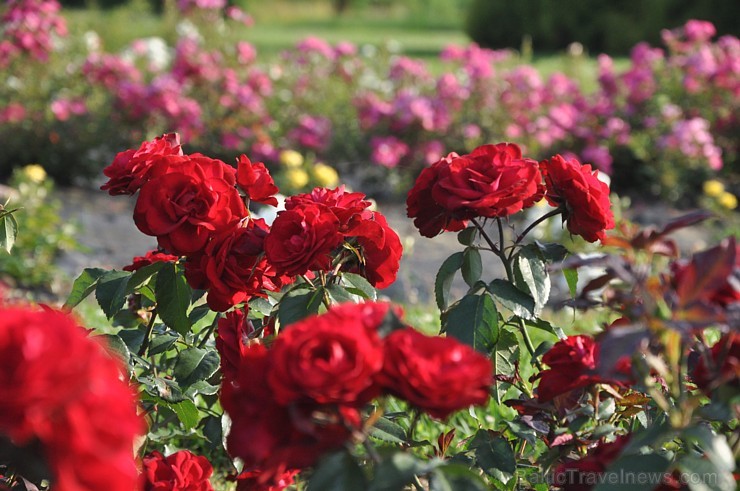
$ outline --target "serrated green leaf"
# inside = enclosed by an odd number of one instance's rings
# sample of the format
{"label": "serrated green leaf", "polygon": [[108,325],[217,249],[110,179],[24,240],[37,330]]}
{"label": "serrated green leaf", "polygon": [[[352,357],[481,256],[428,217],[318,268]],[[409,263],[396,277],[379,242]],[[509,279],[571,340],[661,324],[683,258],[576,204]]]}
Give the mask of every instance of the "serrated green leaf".
{"label": "serrated green leaf", "polygon": [[443,316],[442,323],[443,330],[449,335],[473,347],[482,353],[489,354],[493,348],[498,338],[498,315],[492,298],[488,293],[467,295],[451,306]]}
{"label": "serrated green leaf", "polygon": [[118,358],[126,367],[130,367],[130,350],[126,344],[118,335],[112,334],[104,334],[100,336],[104,340],[109,352]]}
{"label": "serrated green leaf", "polygon": [[186,399],[176,403],[168,403],[167,405],[177,416],[180,421],[186,429],[190,430],[196,427],[200,420],[200,414],[193,401]]}
{"label": "serrated green leaf", "polygon": [[199,348],[188,348],[180,353],[174,368],[173,375],[181,387],[186,387],[198,381],[205,380],[212,376],[219,367],[220,359],[218,353],[214,350],[210,350]]}
{"label": "serrated green leaf", "polygon": [[74,308],[95,290],[98,281],[106,272],[106,270],[99,268],[85,268],[79,276],[75,280],[73,284],[72,289],[64,305],[64,308],[69,310]]}
{"label": "serrated green leaf", "polygon": [[355,302],[355,297],[346,289],[343,286],[335,284],[331,284],[326,287],[330,299],[333,303],[337,304],[351,302]]}
{"label": "serrated green leaf", "polygon": [[482,261],[480,253],[476,248],[468,248],[464,251],[463,262],[461,267],[461,271],[463,278],[467,285],[472,287],[481,278],[482,272]]}
{"label": "serrated green leaf", "polygon": [[346,452],[342,451],[328,455],[320,461],[312,475],[308,485],[308,491],[346,491],[351,490],[364,491],[367,487],[367,480],[361,468],[352,456]]}
{"label": "serrated green leaf", "polygon": [[162,333],[152,336],[148,350],[149,355],[155,355],[166,351],[178,340],[178,336],[172,333],[166,332],[167,333]]}
{"label": "serrated green leaf", "polygon": [[487,474],[505,484],[511,480],[516,472],[516,462],[514,453],[508,441],[499,436],[493,436],[488,430],[479,430],[468,444],[468,448],[474,452],[477,465]]}
{"label": "serrated green leaf", "polygon": [[535,301],[528,293],[523,292],[510,282],[502,279],[495,279],[488,285],[488,289],[493,296],[495,301],[516,315],[524,319],[534,319]]}
{"label": "serrated green leaf", "polygon": [[189,332],[192,326],[187,312],[190,305],[192,291],[182,273],[174,263],[165,263],[156,276],[156,285],[155,296],[157,303],[157,314],[167,326],[184,336]]}
{"label": "serrated green leaf", "polygon": [[542,243],[536,240],[534,244],[540,252],[545,260],[551,262],[558,262],[563,260],[571,252],[562,245],[558,243]]}
{"label": "serrated green leaf", "polygon": [[[494,349],[494,353],[496,369],[496,374],[511,377],[515,375],[517,365],[519,361],[520,354],[519,341],[516,334],[506,329],[500,329],[499,336]],[[497,403],[499,403],[511,385],[501,382],[497,382],[495,394]]]}
{"label": "serrated green leaf", "polygon": [[558,326],[554,326],[549,322],[539,318],[528,320],[525,321],[527,325],[543,330],[550,333],[554,335],[559,339],[564,339],[567,337],[562,329]]}
{"label": "serrated green leaf", "polygon": [[96,300],[108,319],[111,319],[115,314],[119,312],[124,305],[127,296],[126,291],[126,286],[131,274],[130,272],[113,270],[106,273],[99,278],[96,283],[95,290]]}
{"label": "serrated green leaf", "polygon": [[550,294],[551,284],[545,261],[539,249],[534,245],[527,245],[518,252],[514,265],[515,275],[519,281],[517,286],[523,291],[527,290],[535,302],[534,315],[538,316],[546,304]]}
{"label": "serrated green leaf", "polygon": [[367,280],[367,279],[360,275],[352,273],[342,273],[342,283],[346,285],[347,290],[366,299],[373,300],[377,300],[377,291]]}
{"label": "serrated green leaf", "polygon": [[256,297],[251,299],[248,304],[250,312],[256,312],[264,316],[268,316],[272,313],[273,305],[268,298]]}
{"label": "serrated green leaf", "polygon": [[393,443],[404,443],[406,440],[406,432],[400,425],[384,417],[380,417],[375,423],[370,434],[373,437],[385,441]]}
{"label": "serrated green leaf", "polygon": [[220,386],[216,385],[212,385],[204,380],[201,380],[194,383],[187,388],[184,395],[190,399],[194,399],[197,394],[208,395],[214,395],[218,393]]}
{"label": "serrated green leaf", "polygon": [[296,289],[283,296],[279,303],[278,315],[278,319],[282,327],[289,325],[313,314],[318,314],[321,304],[323,291],[321,287],[315,290]]}
{"label": "serrated green leaf", "polygon": [[6,253],[11,253],[13,246],[14,246],[18,231],[18,225],[16,220],[12,213],[6,212],[0,219],[0,246],[8,252]]}
{"label": "serrated green leaf", "polygon": [[435,300],[440,311],[445,311],[449,303],[449,294],[455,273],[462,267],[464,256],[462,252],[456,252],[447,258],[442,264],[435,278]]}
{"label": "serrated green leaf", "polygon": [[575,269],[563,269],[562,272],[565,278],[570,292],[571,298],[575,298],[577,294],[578,275],[578,271]]}
{"label": "serrated green leaf", "polygon": [[127,289],[127,293],[132,293],[148,281],[153,276],[164,267],[165,263],[166,262],[158,261],[140,268],[134,272],[128,280]]}

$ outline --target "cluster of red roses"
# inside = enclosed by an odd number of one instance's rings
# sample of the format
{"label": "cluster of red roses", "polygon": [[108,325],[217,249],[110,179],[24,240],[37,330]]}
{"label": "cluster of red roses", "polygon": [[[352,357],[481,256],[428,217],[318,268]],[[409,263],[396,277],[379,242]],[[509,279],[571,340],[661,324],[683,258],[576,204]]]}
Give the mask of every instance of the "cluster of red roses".
{"label": "cluster of red roses", "polygon": [[205,457],[197,456],[186,450],[180,450],[166,457],[157,451],[153,451],[142,459],[142,473],[141,478],[143,491],[215,491],[209,480],[213,472],[213,468],[211,464]]}
{"label": "cluster of red roses", "polygon": [[[400,239],[381,214],[370,209],[371,204],[362,193],[349,193],[342,187],[333,190],[317,188],[311,193],[289,197],[272,225],[250,215],[247,206],[250,200],[276,207],[278,190],[264,164],[251,162],[245,155],[239,156],[236,168],[200,154],[183,155],[178,134],[168,134],[142,144],[139,149],[120,152],[104,172],[110,179],[101,187],[112,195],[138,193],[133,219],[143,233],[156,237],[160,248],[175,256],[187,256],[186,276],[192,287],[208,291],[207,301],[212,310],[223,311],[267,291],[277,291],[299,275],[337,269],[363,274],[374,287],[387,287],[395,280],[402,251]],[[152,261],[169,257],[150,254]],[[138,258],[138,265],[146,265],[146,257]]]}
{"label": "cluster of red roses", "polygon": [[570,232],[581,236],[589,242],[605,239],[605,231],[616,226],[610,206],[608,185],[598,179],[598,171],[592,171],[591,165],[583,165],[575,159],[566,159],[559,155],[540,162],[522,156],[521,149],[513,143],[480,146],[468,154],[460,156],[454,152],[423,170],[409,193],[407,201],[408,214],[423,236],[433,237],[443,231],[458,231],[465,228],[467,221],[479,217],[491,218],[508,216],[532,206],[544,197],[549,204],[562,210]]}
{"label": "cluster of red roses", "polygon": [[46,308],[0,306],[0,447],[10,443],[12,464],[20,474],[41,469],[48,473],[55,490],[101,489],[127,491],[137,489],[138,475],[134,457],[134,441],[144,430],[143,420],[138,416],[134,391],[121,379],[125,371],[118,360],[112,357],[68,315]]}
{"label": "cluster of red roses", "polygon": [[260,482],[275,482],[289,471],[313,465],[324,452],[339,448],[352,439],[353,433],[361,430],[361,408],[380,394],[391,394],[401,398],[435,418],[444,418],[456,410],[487,402],[493,377],[491,363],[486,357],[452,338],[428,337],[409,327],[399,329],[382,338],[378,331],[391,307],[386,303],[346,303],[334,307],[324,314],[311,317],[290,325],[281,332],[269,349],[259,341],[246,339],[249,327],[243,313],[230,314],[219,323],[219,333],[224,379],[221,402],[233,421],[227,443],[230,453],[243,460],[248,471],[258,470]]}

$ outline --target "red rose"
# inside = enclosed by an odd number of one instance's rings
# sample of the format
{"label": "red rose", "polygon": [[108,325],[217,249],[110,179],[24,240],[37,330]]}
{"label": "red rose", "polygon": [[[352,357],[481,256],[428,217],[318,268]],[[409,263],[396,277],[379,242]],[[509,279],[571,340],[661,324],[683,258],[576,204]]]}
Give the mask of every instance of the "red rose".
{"label": "red rose", "polygon": [[145,234],[157,237],[160,247],[174,254],[186,255],[203,250],[210,236],[230,227],[247,214],[243,201],[234,187],[235,177],[233,169],[222,162],[194,154],[185,162],[164,174],[149,181],[141,188],[134,212],[134,220],[138,228]]}
{"label": "red rose", "polygon": [[551,368],[539,373],[540,382],[537,391],[537,397],[539,401],[546,402],[562,394],[597,383],[609,383],[593,373],[598,364],[600,347],[591,337],[583,335],[567,337],[557,342],[543,357],[542,361]]}
{"label": "red rose", "polygon": [[248,309],[239,309],[229,312],[222,318],[218,319],[218,336],[215,341],[216,347],[220,356],[221,368],[224,379],[231,381],[237,377],[239,366],[248,349],[249,339],[249,335],[254,332],[254,327],[251,322],[247,317]]}
{"label": "red rose", "polygon": [[61,312],[17,307],[8,308],[2,307],[0,312],[0,440],[9,439],[11,445],[22,447],[30,444],[37,445],[44,457],[44,462],[39,463],[49,470],[55,489],[103,489],[117,491],[137,490],[138,476],[133,453],[135,441],[144,430],[144,423],[138,415],[135,392],[121,379],[125,371],[116,357],[109,355],[95,338],[91,338],[71,317]]}
{"label": "red rose", "polygon": [[629,435],[618,436],[614,442],[600,444],[596,447],[585,457],[579,460],[567,462],[558,466],[553,476],[553,485],[565,491],[587,491],[592,489],[601,481],[601,477],[611,463],[616,460],[629,441]]}
{"label": "red rose", "polygon": [[281,476],[277,476],[273,483],[263,483],[260,479],[264,473],[258,470],[252,470],[243,472],[237,476],[237,491],[282,491],[292,484],[294,484],[294,479],[298,472],[297,470],[291,470],[284,472]]}
{"label": "red rose", "polygon": [[183,155],[178,134],[170,133],[161,136],[152,141],[143,142],[137,151],[132,149],[118,153],[111,164],[102,171],[110,180],[100,188],[108,191],[110,195],[135,194],[150,177],[149,173],[153,162],[163,156],[173,155],[178,156]]}
{"label": "red rose", "polygon": [[281,211],[273,223],[270,232],[265,240],[265,250],[268,260],[280,274],[291,276],[300,275],[313,270],[330,270],[332,261],[331,252],[342,242],[342,236],[339,232],[339,220],[327,207],[319,204],[301,204],[290,209]]}
{"label": "red rose", "polygon": [[122,270],[134,272],[146,266],[148,266],[157,262],[176,262],[180,257],[155,250],[145,252],[147,253],[143,256],[135,256],[132,261],[132,264],[123,267]]}
{"label": "red rose", "polygon": [[590,165],[583,165],[575,159],[565,160],[561,155],[557,155],[540,163],[547,189],[545,197],[552,206],[563,207],[568,230],[573,234],[580,235],[589,242],[605,239],[605,230],[614,228],[615,224],[609,197],[609,186],[598,179],[598,170],[592,171]]}
{"label": "red rose", "polygon": [[426,336],[411,328],[405,328],[394,332],[385,338],[385,359],[380,380],[381,385],[390,393],[406,400],[435,418],[444,419],[455,411],[474,405],[481,405],[487,402],[493,378],[492,368],[490,360],[470,347],[450,337]]}
{"label": "red rose", "polygon": [[333,189],[321,188],[315,188],[311,193],[301,194],[289,197],[285,203],[286,209],[291,209],[302,204],[311,204],[316,203],[324,205],[329,208],[334,215],[338,218],[341,232],[344,232],[351,222],[352,218],[358,215],[371,206],[371,202],[367,200],[365,195],[361,193],[351,192],[346,192],[344,186]]}
{"label": "red rose", "polygon": [[144,491],[214,491],[209,479],[213,472],[212,464],[203,456],[197,456],[186,450],[181,450],[167,457],[156,451],[152,452],[143,458],[143,469]]}
{"label": "red rose", "polygon": [[249,219],[241,222],[236,226],[212,237],[203,251],[190,257],[186,263],[186,277],[193,288],[208,290],[207,299],[208,304],[214,311],[225,311],[237,304],[247,301],[254,296],[265,296],[264,290],[277,291],[285,284],[289,282],[289,278],[279,277],[268,263],[264,253],[264,242],[269,230],[263,219]]}
{"label": "red rose", "polygon": [[419,230],[421,235],[432,238],[443,231],[460,231],[466,227],[466,220],[454,218],[450,211],[440,205],[433,197],[432,192],[442,170],[450,165],[454,159],[459,158],[458,154],[453,153],[433,164],[421,172],[407,197],[407,216],[414,219],[414,224]]}
{"label": "red rose", "polygon": [[363,264],[359,264],[354,268],[349,271],[355,271],[362,275],[374,286],[380,289],[388,287],[395,281],[399,268],[403,249],[400,239],[397,234],[389,225],[384,216],[377,212],[365,212],[362,218],[356,218],[353,228],[344,233],[348,239],[354,238],[357,246],[363,258]]}
{"label": "red rose", "polygon": [[537,193],[542,179],[536,161],[522,157],[520,148],[513,144],[500,143],[496,145],[486,145],[476,148],[472,153],[451,159],[449,165],[442,167],[431,191],[433,199],[457,220],[464,220],[476,217],[504,217],[520,211],[526,205],[534,204],[532,199]]}
{"label": "red rose", "polygon": [[740,388],[740,333],[736,332],[731,332],[722,336],[718,342],[709,350],[709,356],[711,359],[711,366],[708,368],[705,358],[701,355],[699,358],[692,377],[697,386],[705,392],[709,392],[713,389],[722,386],[726,386]]}
{"label": "red rose", "polygon": [[274,195],[279,191],[265,165],[262,162],[252,163],[246,155],[241,155],[237,160],[237,184],[246,194],[250,200],[274,206],[278,206],[278,202]]}
{"label": "red rose", "polygon": [[[327,315],[313,316],[289,326],[277,337],[271,352],[273,367],[268,376],[268,381],[274,392],[275,399],[282,404],[297,402],[313,402],[321,404],[341,404],[357,406],[367,403],[377,392],[373,379],[383,366],[383,350],[376,329],[383,317],[375,314],[387,312],[388,304],[344,304],[331,309]],[[370,325],[365,324],[366,319],[373,319]]]}

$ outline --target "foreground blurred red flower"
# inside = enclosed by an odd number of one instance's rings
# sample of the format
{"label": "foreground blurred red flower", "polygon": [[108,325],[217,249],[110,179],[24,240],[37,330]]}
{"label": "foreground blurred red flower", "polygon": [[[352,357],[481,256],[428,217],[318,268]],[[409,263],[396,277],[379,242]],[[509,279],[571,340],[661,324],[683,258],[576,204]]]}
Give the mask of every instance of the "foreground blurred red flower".
{"label": "foreground blurred red flower", "polygon": [[203,456],[197,456],[186,450],[182,450],[165,457],[159,451],[154,451],[143,458],[143,469],[142,478],[144,485],[144,491],[214,491],[209,479],[213,472],[212,464]]}
{"label": "foreground blurred red flower", "polygon": [[[122,379],[125,369],[112,357],[69,316],[57,311],[15,307],[0,309],[0,441],[5,435],[16,448],[39,444],[41,451],[39,457],[50,471],[55,491],[69,491],[83,489],[99,489],[129,491],[137,487],[138,477],[134,459],[134,442],[144,429],[143,420],[138,416],[134,393]],[[17,464],[33,464],[26,461]]]}
{"label": "foreground blurred red flower", "polygon": [[593,242],[606,238],[605,231],[615,227],[614,219],[609,198],[609,186],[598,179],[598,171],[592,171],[591,165],[583,165],[576,159],[565,160],[560,154],[541,162],[540,167],[544,176],[547,190],[545,196],[550,205],[557,207],[564,207],[564,217],[567,222],[567,228],[571,233],[582,236],[586,241]]}
{"label": "foreground blurred red flower", "polygon": [[693,373],[693,379],[697,386],[707,393],[717,387],[724,386],[740,388],[740,332],[730,332],[722,337],[709,351],[710,360],[705,360],[704,356],[700,356]]}
{"label": "foreground blurred red flower", "polygon": [[607,468],[620,454],[629,441],[629,435],[618,436],[614,442],[598,444],[586,457],[579,460],[567,462],[558,466],[553,476],[553,484],[564,491],[589,491],[601,482],[600,478]]}
{"label": "foreground blurred red flower", "polygon": [[481,405],[487,402],[493,379],[492,366],[488,358],[479,353],[472,348],[450,337],[426,336],[410,327],[392,332],[385,340],[385,360],[380,380],[385,390],[406,400],[435,418],[444,419],[453,412],[474,405]]}
{"label": "foreground blurred red flower", "polygon": [[221,371],[224,379],[230,381],[235,380],[238,374],[240,364],[248,349],[249,335],[255,331],[251,321],[247,318],[248,308],[231,311],[218,320],[218,336],[215,341],[216,347],[220,356]]}

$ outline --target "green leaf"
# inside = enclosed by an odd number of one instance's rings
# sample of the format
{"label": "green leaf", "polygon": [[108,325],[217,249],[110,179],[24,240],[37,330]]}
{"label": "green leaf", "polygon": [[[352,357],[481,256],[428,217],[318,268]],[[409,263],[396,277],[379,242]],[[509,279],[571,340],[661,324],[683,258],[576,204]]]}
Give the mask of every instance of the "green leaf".
{"label": "green leaf", "polygon": [[175,403],[186,400],[179,386],[176,381],[159,377],[151,377],[145,376],[143,377],[138,377],[138,381],[149,395],[153,397],[159,398],[169,403]]}
{"label": "green leaf", "polygon": [[713,464],[717,469],[725,471],[733,471],[735,468],[735,461],[732,450],[729,445],[725,436],[721,434],[714,433],[710,427],[702,425],[684,430],[683,437],[689,441],[694,441],[700,445],[706,456]]}
{"label": "green leaf", "polygon": [[272,313],[273,305],[268,298],[256,297],[250,300],[248,304],[250,312],[256,312],[264,316],[268,316]]}
{"label": "green leaf", "polygon": [[96,298],[100,307],[106,315],[109,320],[121,310],[124,305],[127,296],[126,291],[126,286],[131,273],[127,271],[120,271],[114,270],[106,273],[98,279],[95,289]]}
{"label": "green leaf", "polygon": [[334,303],[340,303],[355,302],[355,297],[346,289],[342,286],[335,284],[329,284],[326,289],[333,304]]}
{"label": "green leaf", "polygon": [[308,484],[308,491],[345,491],[352,490],[363,491],[367,489],[367,480],[361,468],[351,455],[343,451],[331,454],[321,460],[318,466],[313,473]]}
{"label": "green leaf", "polygon": [[533,298],[528,294],[522,291],[510,282],[500,279],[495,279],[488,285],[488,289],[498,303],[512,312],[513,314],[525,319],[534,319],[535,302]]}
{"label": "green leaf", "polygon": [[575,298],[577,293],[578,273],[577,269],[563,269],[562,271],[567,283],[571,297],[571,298]]}
{"label": "green leaf", "polygon": [[370,300],[377,300],[377,291],[367,280],[367,279],[360,275],[352,273],[342,273],[342,281],[346,286],[347,290],[354,294]]}
{"label": "green leaf", "polygon": [[109,352],[118,358],[127,368],[130,367],[130,350],[126,344],[118,335],[112,334],[104,334],[99,337],[106,339],[104,340]]}
{"label": "green leaf", "polygon": [[159,316],[165,324],[183,336],[189,333],[192,326],[187,311],[189,307],[192,291],[180,269],[174,263],[164,263],[161,270],[157,274],[155,295],[157,303],[157,312]]}
{"label": "green leaf", "polygon": [[200,414],[193,401],[187,399],[176,403],[167,403],[166,406],[170,408],[177,416],[180,421],[185,427],[186,429],[190,430],[196,427],[200,420]]}
{"label": "green leaf", "polygon": [[542,243],[538,241],[535,241],[534,246],[538,249],[542,256],[546,261],[553,262],[558,262],[563,260],[571,252],[566,248],[558,243]]}
{"label": "green leaf", "polygon": [[178,339],[178,336],[169,332],[165,332],[154,335],[151,340],[148,350],[149,355],[155,355],[159,353],[167,351]]}
{"label": "green leaf", "polygon": [[106,270],[99,268],[85,268],[79,276],[75,280],[73,284],[72,289],[64,305],[64,309],[72,309],[78,305],[83,300],[95,290],[98,281],[106,272]]}
{"label": "green leaf", "polygon": [[3,214],[0,218],[0,247],[4,248],[9,253],[10,253],[14,245],[17,235],[18,229],[18,225],[16,220],[12,213],[8,212]]}
{"label": "green leaf", "polygon": [[200,348],[188,348],[180,353],[174,368],[173,375],[181,387],[186,387],[196,382],[207,379],[215,373],[219,366],[220,359],[218,353],[214,350],[208,350]]}
{"label": "green leaf", "polygon": [[567,337],[561,327],[554,326],[546,320],[537,318],[530,320],[526,320],[525,323],[529,326],[535,327],[555,335],[559,339],[564,339]]}
{"label": "green leaf", "polygon": [[376,422],[370,434],[371,436],[387,442],[396,443],[404,443],[406,440],[406,431],[398,424],[384,417],[380,417]]}
{"label": "green leaf", "polygon": [[516,471],[516,463],[514,453],[508,441],[499,436],[493,436],[488,430],[479,430],[468,444],[468,449],[473,450],[477,465],[487,474],[505,484],[513,477]]}
{"label": "green leaf", "polygon": [[185,392],[185,396],[193,400],[197,394],[210,395],[216,395],[221,387],[217,385],[213,385],[203,380],[194,383],[187,388]]}
{"label": "green leaf", "polygon": [[133,273],[128,281],[127,288],[127,293],[133,293],[137,289],[143,285],[153,276],[165,266],[165,262],[159,261],[142,267]]}
{"label": "green leaf", "polygon": [[471,246],[475,238],[476,231],[478,230],[474,227],[468,227],[458,233],[457,238],[459,243],[466,246]]}
{"label": "green leaf", "polygon": [[679,468],[688,479],[689,488],[693,491],[720,491],[736,489],[736,483],[732,473],[728,471],[724,471],[717,468],[712,461],[697,456],[687,455],[680,459],[678,463]]}
{"label": "green leaf", "polygon": [[474,248],[467,248],[464,252],[461,270],[463,278],[467,285],[472,287],[481,278],[482,272],[482,259],[479,250]]}
{"label": "green leaf", "polygon": [[516,277],[520,280],[518,287],[523,290],[527,289],[535,302],[534,315],[538,316],[546,304],[550,294],[551,286],[549,275],[547,271],[545,260],[536,245],[527,245],[518,252],[514,265]]}
{"label": "green leaf", "polygon": [[[519,341],[516,334],[506,329],[500,329],[498,340],[495,346],[495,352],[494,354],[497,374],[513,377],[515,374],[516,368],[520,355]],[[500,402],[502,398],[509,389],[509,384],[501,382],[496,382],[496,401]]]}
{"label": "green leaf", "polygon": [[283,296],[279,303],[278,320],[283,327],[298,321],[312,314],[317,314],[321,305],[323,290],[320,288],[316,290],[296,289]]}
{"label": "green leaf", "polygon": [[599,482],[593,491],[650,491],[660,484],[670,464],[669,459],[657,454],[646,454],[642,455],[622,455],[608,467],[605,474],[599,477]]}
{"label": "green leaf", "polygon": [[369,491],[400,491],[406,484],[410,483],[415,475],[423,473],[426,469],[422,462],[410,454],[403,452],[397,452],[385,459],[376,467],[375,475],[370,484]]}
{"label": "green leaf", "polygon": [[488,293],[467,295],[451,306],[443,316],[442,323],[443,330],[448,334],[484,353],[489,354],[493,348],[498,338],[498,314],[493,300]]}
{"label": "green leaf", "polygon": [[435,278],[435,297],[437,305],[440,311],[445,311],[449,303],[449,294],[455,273],[462,267],[464,256],[463,252],[456,252],[447,258],[442,264]]}
{"label": "green leaf", "polygon": [[430,476],[430,491],[485,491],[489,489],[479,475],[474,471],[466,466],[459,464],[445,464],[435,469]]}

